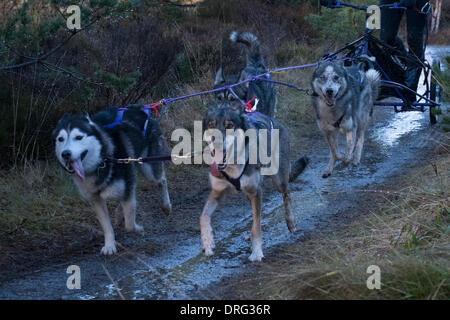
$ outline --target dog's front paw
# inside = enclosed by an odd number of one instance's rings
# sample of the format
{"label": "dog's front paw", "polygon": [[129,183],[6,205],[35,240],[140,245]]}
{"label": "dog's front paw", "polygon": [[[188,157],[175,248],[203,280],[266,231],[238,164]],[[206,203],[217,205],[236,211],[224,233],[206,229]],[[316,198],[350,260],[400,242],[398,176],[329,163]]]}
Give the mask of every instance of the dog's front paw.
{"label": "dog's front paw", "polygon": [[215,248],[215,244],[213,239],[210,237],[204,237],[202,242],[202,246],[204,254],[207,256],[212,256],[214,253],[213,249]]}
{"label": "dog's front paw", "polygon": [[286,223],[287,227],[291,234],[296,232],[296,222],[295,217],[291,216],[293,217],[287,217],[286,219]]}
{"label": "dog's front paw", "polygon": [[351,162],[351,159],[347,159],[347,158],[343,160],[342,163],[342,167],[348,167]]}
{"label": "dog's front paw", "polygon": [[329,171],[325,171],[322,176],[323,179],[324,177],[324,179],[329,177],[330,175],[331,177],[331,172]]}
{"label": "dog's front paw", "polygon": [[114,241],[113,243],[105,244],[105,245],[101,250],[101,254],[106,255],[112,255],[118,252],[117,251]]}
{"label": "dog's front paw", "polygon": [[352,163],[353,166],[358,166],[360,163],[361,162],[357,160],[353,160]]}
{"label": "dog's front paw", "polygon": [[292,233],[292,234],[296,232],[296,223],[294,222],[287,222],[287,226],[290,233]]}
{"label": "dog's front paw", "polygon": [[262,252],[263,251],[259,249],[255,249],[249,257],[248,259],[253,262],[257,261],[260,262],[264,256]]}
{"label": "dog's front paw", "polygon": [[134,223],[134,225],[126,227],[126,230],[129,232],[135,232],[139,234],[144,234],[144,228],[140,225],[136,223]]}
{"label": "dog's front paw", "polygon": [[163,204],[163,206],[161,208],[164,213],[166,216],[170,215],[171,211],[172,211],[172,207],[170,203],[168,204]]}
{"label": "dog's front paw", "polygon": [[212,256],[214,253],[213,248],[209,247],[210,248],[203,248],[203,253],[204,251],[205,256]]}
{"label": "dog's front paw", "polygon": [[135,232],[142,235],[144,234],[144,230],[143,226],[136,224],[135,223],[134,232]]}

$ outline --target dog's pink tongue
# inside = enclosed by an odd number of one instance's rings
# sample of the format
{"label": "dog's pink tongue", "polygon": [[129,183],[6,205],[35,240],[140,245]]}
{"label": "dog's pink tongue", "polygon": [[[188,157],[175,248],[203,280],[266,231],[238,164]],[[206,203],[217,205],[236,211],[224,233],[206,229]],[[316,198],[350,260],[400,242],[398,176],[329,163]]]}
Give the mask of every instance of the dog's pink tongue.
{"label": "dog's pink tongue", "polygon": [[219,176],[219,172],[217,163],[214,161],[210,166],[210,172],[212,176],[217,177]]}
{"label": "dog's pink tongue", "polygon": [[84,181],[85,177],[84,169],[82,163],[81,159],[77,159],[76,161],[72,162],[72,165],[71,163],[72,168],[75,172],[78,177],[79,177],[81,181]]}

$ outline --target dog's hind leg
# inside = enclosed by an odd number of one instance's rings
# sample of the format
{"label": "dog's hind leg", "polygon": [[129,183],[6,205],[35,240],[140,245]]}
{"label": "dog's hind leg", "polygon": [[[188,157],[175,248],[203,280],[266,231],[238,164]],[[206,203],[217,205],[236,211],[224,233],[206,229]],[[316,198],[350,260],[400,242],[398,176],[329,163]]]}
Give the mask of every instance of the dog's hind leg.
{"label": "dog's hind leg", "polygon": [[202,247],[206,256],[210,256],[214,254],[213,250],[215,247],[214,239],[211,224],[211,216],[217,207],[219,202],[223,195],[223,190],[221,191],[216,190],[212,189],[206,203],[205,203],[200,219],[201,239],[202,243]]}
{"label": "dog's hind leg", "polygon": [[262,192],[260,187],[258,187],[257,190],[250,192],[246,191],[247,195],[251,202],[252,210],[253,223],[252,224],[252,252],[248,259],[251,261],[261,261],[264,256],[262,250],[261,222],[261,216],[262,196]]}
{"label": "dog's hind leg", "polygon": [[172,209],[172,207],[169,194],[168,189],[167,181],[165,173],[164,164],[162,163],[155,163],[153,164],[143,164],[141,169],[145,177],[150,181],[157,184],[162,196],[162,205],[161,207],[165,214],[169,215]]}
{"label": "dog's hind leg", "polygon": [[135,191],[132,191],[128,199],[120,202],[123,211],[125,223],[125,229],[130,232],[133,231],[140,233],[144,231],[143,227],[137,224],[136,221],[136,204]]}
{"label": "dog's hind leg", "polygon": [[111,255],[117,252],[115,244],[115,239],[113,227],[112,227],[105,200],[99,197],[91,201],[93,207],[97,215],[97,218],[99,221],[103,230],[104,236],[105,244],[101,250],[101,253],[105,255]]}
{"label": "dog's hind leg", "polygon": [[345,157],[343,161],[343,166],[348,166],[352,160],[355,148],[356,136],[356,128],[351,128],[351,130],[346,131],[346,152]]}
{"label": "dog's hind leg", "polygon": [[291,208],[290,197],[288,187],[287,176],[280,175],[281,172],[279,170],[279,174],[272,177],[274,185],[278,192],[282,193],[285,212],[285,216],[286,224],[290,232],[293,233],[295,232],[296,223],[296,219]]}
{"label": "dog's hind leg", "polygon": [[356,166],[359,165],[362,153],[363,146],[365,138],[365,130],[363,129],[359,129],[357,133],[357,140],[354,153],[352,164]]}
{"label": "dog's hind leg", "polygon": [[338,154],[338,150],[336,140],[337,131],[326,131],[325,134],[330,150],[330,159],[327,168],[321,177],[325,178],[329,177],[332,173],[334,168],[335,163],[339,158]]}
{"label": "dog's hind leg", "polygon": [[161,190],[163,202],[162,207],[162,209],[167,216],[171,213],[172,207],[168,190],[167,180],[166,177],[164,167],[163,168],[162,176],[161,178],[158,182],[158,184]]}
{"label": "dog's hind leg", "polygon": [[285,216],[286,224],[288,228],[291,233],[295,233],[296,229],[296,219],[291,209],[290,196],[288,192],[283,192],[285,193],[282,193],[285,210]]}

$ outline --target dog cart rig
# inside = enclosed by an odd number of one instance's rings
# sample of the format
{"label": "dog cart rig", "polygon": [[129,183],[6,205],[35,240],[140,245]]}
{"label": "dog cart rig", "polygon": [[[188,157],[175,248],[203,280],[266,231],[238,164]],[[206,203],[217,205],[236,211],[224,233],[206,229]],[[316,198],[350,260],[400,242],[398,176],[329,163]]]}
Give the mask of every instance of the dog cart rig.
{"label": "dog cart rig", "polygon": [[[435,78],[433,70],[440,68],[439,61],[433,61],[431,65],[425,58],[423,61],[414,55],[409,53],[404,47],[402,41],[397,37],[395,47],[388,45],[373,35],[374,30],[370,29],[366,25],[362,36],[355,40],[346,44],[341,48],[333,52],[324,55],[322,59],[343,59],[345,65],[357,64],[363,66],[365,71],[370,68],[374,68],[380,72],[382,79],[382,86],[378,100],[374,104],[378,106],[390,106],[394,107],[395,112],[416,111],[425,112],[427,107],[429,112],[430,123],[435,124],[440,113],[440,87]],[[421,94],[407,87],[405,82],[406,74],[406,62],[414,64],[421,68],[424,76],[423,85],[426,91]],[[366,12],[366,19],[370,17],[367,12],[368,6],[359,6],[339,1],[335,1],[321,0],[321,4],[328,8],[342,8],[347,7]],[[388,8],[391,10],[407,10],[395,3],[393,4],[379,6]],[[426,26],[426,33],[423,52],[425,52],[428,35],[428,26]],[[416,101],[410,101],[405,97],[412,94],[416,96]],[[426,6],[423,10],[430,10]]]}

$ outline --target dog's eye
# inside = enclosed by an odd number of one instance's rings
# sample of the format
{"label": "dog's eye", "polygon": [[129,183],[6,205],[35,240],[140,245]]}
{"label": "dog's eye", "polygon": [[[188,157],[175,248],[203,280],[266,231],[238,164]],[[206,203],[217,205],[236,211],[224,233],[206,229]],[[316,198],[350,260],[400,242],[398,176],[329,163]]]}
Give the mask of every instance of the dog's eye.
{"label": "dog's eye", "polygon": [[58,140],[59,142],[63,142],[64,140],[64,138],[63,137],[59,137]]}
{"label": "dog's eye", "polygon": [[339,77],[338,76],[334,76],[333,79],[333,81],[337,82],[339,79]]}
{"label": "dog's eye", "polygon": [[326,81],[326,77],[324,76],[322,76],[318,79],[323,82]]}
{"label": "dog's eye", "polygon": [[83,138],[83,136],[79,135],[74,138],[77,140],[82,140]]}
{"label": "dog's eye", "polygon": [[234,123],[231,121],[226,121],[224,125],[226,129],[233,129],[234,127]]}
{"label": "dog's eye", "polygon": [[233,96],[235,95],[229,95],[228,98],[229,101],[233,101],[237,99]]}
{"label": "dog's eye", "polygon": [[223,95],[218,95],[217,98],[220,102],[223,98]]}

